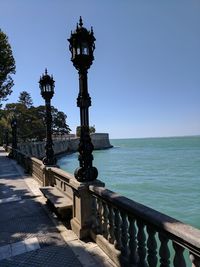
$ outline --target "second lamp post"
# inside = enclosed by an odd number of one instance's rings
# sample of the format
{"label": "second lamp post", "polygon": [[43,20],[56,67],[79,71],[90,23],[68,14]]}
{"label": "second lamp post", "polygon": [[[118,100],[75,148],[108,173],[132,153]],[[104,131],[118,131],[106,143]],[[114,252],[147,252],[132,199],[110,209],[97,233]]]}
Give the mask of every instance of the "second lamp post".
{"label": "second lamp post", "polygon": [[44,76],[43,74],[39,81],[41,92],[42,97],[45,99],[46,113],[46,143],[45,148],[46,156],[43,160],[44,165],[53,166],[56,164],[56,159],[54,155],[52,137],[52,124],[51,105],[51,98],[53,97],[54,93],[54,83],[55,83],[52,76],[50,77],[47,72],[47,68],[45,71],[45,72]]}
{"label": "second lamp post", "polygon": [[80,115],[81,131],[79,147],[79,163],[80,167],[75,170],[75,177],[78,181],[82,182],[86,182],[95,180],[98,176],[98,172],[96,168],[92,166],[93,157],[92,152],[94,148],[90,138],[89,127],[89,108],[91,105],[91,99],[88,92],[87,79],[87,72],[91,65],[94,59],[93,52],[95,48],[95,38],[93,34],[93,30],[89,31],[83,27],[82,20],[80,16],[80,20],[75,31],[71,35],[70,39],[68,40],[70,44],[69,48],[72,55],[71,60],[73,64],[78,71],[79,75],[79,94],[77,100],[77,105],[80,109]]}

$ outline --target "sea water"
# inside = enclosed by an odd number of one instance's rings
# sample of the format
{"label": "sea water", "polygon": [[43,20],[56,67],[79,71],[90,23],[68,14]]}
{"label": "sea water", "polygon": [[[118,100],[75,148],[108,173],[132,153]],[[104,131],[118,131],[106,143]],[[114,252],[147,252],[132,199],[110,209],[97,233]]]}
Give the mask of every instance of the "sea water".
{"label": "sea water", "polygon": [[[112,149],[93,151],[94,159],[94,166],[96,166],[99,172],[98,178],[105,183],[107,188],[133,200],[143,204],[198,228],[200,228],[200,136],[195,136],[191,137],[150,138],[138,139],[121,139],[111,140],[113,147]],[[73,173],[78,164],[78,154],[66,155],[59,159],[58,163],[63,170]]]}

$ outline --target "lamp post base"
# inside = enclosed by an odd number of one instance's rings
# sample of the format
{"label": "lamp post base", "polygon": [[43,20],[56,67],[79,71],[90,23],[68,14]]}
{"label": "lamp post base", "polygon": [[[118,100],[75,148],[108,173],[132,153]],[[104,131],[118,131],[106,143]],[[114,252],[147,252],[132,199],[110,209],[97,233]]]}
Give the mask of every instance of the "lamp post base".
{"label": "lamp post base", "polygon": [[98,171],[96,167],[92,166],[93,157],[92,152],[94,148],[93,144],[92,144],[89,132],[89,126],[87,125],[81,125],[81,131],[79,147],[78,149],[79,153],[79,161],[80,167],[77,168],[74,173],[75,178],[80,182],[90,182],[96,180],[98,175]]}
{"label": "lamp post base", "polygon": [[53,146],[52,148],[53,144],[53,143],[51,139],[51,135],[48,136],[47,134],[47,139],[48,139],[45,147],[46,155],[43,159],[43,161],[42,159],[44,165],[51,166],[55,166],[57,161],[56,157],[54,155]]}
{"label": "lamp post base", "polygon": [[96,179],[98,175],[98,171],[97,168],[92,166],[92,167],[85,168],[83,167],[79,167],[75,170],[74,175],[76,179],[80,182],[85,182],[97,180]]}
{"label": "lamp post base", "polygon": [[57,160],[56,158],[50,159],[46,157],[44,157],[42,161],[44,165],[51,166],[56,166]]}

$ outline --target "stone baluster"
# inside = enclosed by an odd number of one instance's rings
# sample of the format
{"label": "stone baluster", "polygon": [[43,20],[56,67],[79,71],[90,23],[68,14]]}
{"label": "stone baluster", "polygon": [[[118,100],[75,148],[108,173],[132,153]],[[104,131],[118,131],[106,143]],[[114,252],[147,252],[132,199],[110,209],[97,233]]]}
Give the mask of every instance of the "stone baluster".
{"label": "stone baluster", "polygon": [[103,230],[103,235],[107,240],[108,238],[108,210],[106,202],[103,202],[103,214],[102,218]]}
{"label": "stone baluster", "polygon": [[98,234],[102,234],[103,232],[102,217],[103,211],[102,202],[98,197],[97,200],[97,226],[98,224],[97,232]]}
{"label": "stone baluster", "polygon": [[[94,197],[92,204],[92,214],[93,218],[92,223],[93,221],[92,226],[92,228],[95,233],[98,234],[99,232],[99,228],[98,213],[98,209],[97,198]],[[65,185],[66,187],[66,184]]]}
{"label": "stone baluster", "polygon": [[157,254],[157,244],[155,236],[156,232],[152,227],[148,226],[147,227],[148,238],[147,242],[148,254],[147,259],[149,266],[149,267],[153,267],[157,266],[158,259]]}
{"label": "stone baluster", "polygon": [[123,210],[121,213],[122,222],[121,227],[121,235],[122,253],[123,256],[126,257],[128,256],[128,227],[127,216],[125,212]]}
{"label": "stone baluster", "polygon": [[191,253],[190,254],[190,259],[192,263],[192,267],[200,267],[200,257],[198,257],[195,255]]}
{"label": "stone baluster", "polygon": [[137,248],[136,230],[135,220],[132,216],[128,216],[129,224],[129,248],[130,252],[129,259],[131,265],[136,265],[138,261]]}
{"label": "stone baluster", "polygon": [[109,222],[108,227],[108,233],[109,233],[108,237],[108,241],[112,244],[114,243],[114,238],[115,240],[114,233],[114,214],[113,209],[111,205],[108,206],[109,213],[108,218]]}
{"label": "stone baluster", "polygon": [[145,229],[144,231],[145,226],[143,222],[141,221],[137,221],[138,231],[137,237],[138,243],[138,248],[137,246],[139,261],[139,266],[141,267],[145,267],[147,266],[146,261],[146,240]]}
{"label": "stone baluster", "polygon": [[165,235],[161,233],[159,233],[159,238],[161,243],[160,246],[159,254],[160,256],[160,267],[169,267],[170,265],[170,252],[168,246],[168,241],[169,241],[166,235]]}
{"label": "stone baluster", "polygon": [[173,247],[175,251],[174,262],[174,267],[186,267],[186,264],[183,253],[184,252],[184,248],[178,245],[177,243],[173,242]]}
{"label": "stone baluster", "polygon": [[114,208],[114,216],[115,214],[114,221],[114,231],[115,239],[114,244],[115,248],[120,250],[121,248],[121,229],[120,224],[121,226],[121,220],[119,212],[120,211],[116,208],[115,210]]}

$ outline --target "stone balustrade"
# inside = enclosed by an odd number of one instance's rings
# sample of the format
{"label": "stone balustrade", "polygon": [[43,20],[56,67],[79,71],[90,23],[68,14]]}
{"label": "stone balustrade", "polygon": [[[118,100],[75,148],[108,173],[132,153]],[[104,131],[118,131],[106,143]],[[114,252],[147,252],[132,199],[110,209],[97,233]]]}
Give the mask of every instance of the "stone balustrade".
{"label": "stone balustrade", "polygon": [[95,199],[95,204],[93,210],[95,214],[95,218],[92,232],[92,237],[103,250],[120,266],[135,266],[154,267],[158,266],[167,267],[171,266],[178,267],[184,267],[189,266],[196,267],[200,267],[200,230],[196,229],[191,226],[182,223],[168,216],[113,192],[104,188],[90,186],[89,189]]}
{"label": "stone balustrade", "polygon": [[196,229],[191,226],[182,223],[168,216],[127,198],[119,195],[105,188],[103,183],[97,180],[91,183],[80,183],[70,174],[55,167],[45,167],[40,160],[34,158],[30,158],[19,150],[15,150],[11,152],[13,157],[44,186],[49,185],[58,187],[73,200],[73,209],[71,223],[72,229],[80,239],[87,237],[92,237],[95,241],[108,255],[118,266],[143,267],[168,267],[172,266],[177,267],[200,267],[200,230]]}

